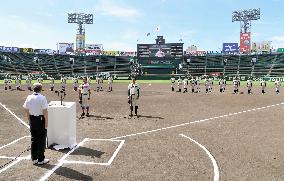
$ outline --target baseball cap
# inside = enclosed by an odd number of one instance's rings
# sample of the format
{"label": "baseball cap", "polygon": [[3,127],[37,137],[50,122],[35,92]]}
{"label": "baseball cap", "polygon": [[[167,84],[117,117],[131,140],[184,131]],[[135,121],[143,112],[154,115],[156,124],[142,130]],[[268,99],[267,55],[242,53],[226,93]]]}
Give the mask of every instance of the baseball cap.
{"label": "baseball cap", "polygon": [[33,87],[42,87],[42,84],[40,83],[35,83],[34,82]]}

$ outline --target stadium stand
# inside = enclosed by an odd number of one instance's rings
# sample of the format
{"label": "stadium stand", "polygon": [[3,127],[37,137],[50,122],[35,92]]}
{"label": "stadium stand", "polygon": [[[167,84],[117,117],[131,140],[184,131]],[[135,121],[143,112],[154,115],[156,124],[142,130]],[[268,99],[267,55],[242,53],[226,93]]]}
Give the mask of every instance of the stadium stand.
{"label": "stadium stand", "polygon": [[[270,76],[274,77],[279,76],[284,76],[284,54],[262,54],[260,55],[218,55],[196,56],[185,56],[185,62],[189,59],[191,60],[188,64],[188,73],[193,76],[198,75],[198,76],[206,74],[208,75],[216,73],[223,74],[227,76],[233,76],[237,74],[241,76],[253,76],[257,77]],[[252,61],[253,58],[256,58],[256,62],[254,64]],[[225,64],[224,61],[226,58],[227,62]]]}
{"label": "stadium stand", "polygon": [[[0,52],[0,67],[2,73],[17,74],[26,74],[34,72],[39,72],[44,73],[48,75],[64,75],[68,76],[75,75],[94,75],[98,72],[126,73],[129,74],[130,72],[130,62],[129,57],[106,56],[93,56],[61,55],[57,54],[53,55],[42,54],[20,53],[16,53]],[[99,63],[95,62],[99,59]],[[69,58],[75,58],[73,60]]]}
{"label": "stadium stand", "polygon": [[272,76],[283,76],[284,74],[284,54],[278,54],[276,58],[273,61],[271,65],[271,67],[269,71],[269,75]]}
{"label": "stadium stand", "polygon": [[[19,74],[26,74],[36,72],[44,73],[48,75],[58,76],[61,75],[69,76],[76,75],[95,75],[99,72],[108,72],[118,74],[130,74],[130,57],[124,56],[109,56],[105,55],[95,56],[65,55],[61,55],[57,54],[53,55],[44,54],[22,53],[0,52],[0,73]],[[223,74],[227,76],[233,76],[237,74],[243,76],[253,76],[258,77],[269,76],[273,77],[278,76],[284,76],[284,54],[264,54],[260,55],[219,55],[193,56],[185,55],[184,59],[187,64],[188,74],[195,76],[200,76],[205,74],[209,75],[214,74]],[[256,61],[254,64],[251,60],[256,57]],[[223,62],[226,58],[226,63]]]}

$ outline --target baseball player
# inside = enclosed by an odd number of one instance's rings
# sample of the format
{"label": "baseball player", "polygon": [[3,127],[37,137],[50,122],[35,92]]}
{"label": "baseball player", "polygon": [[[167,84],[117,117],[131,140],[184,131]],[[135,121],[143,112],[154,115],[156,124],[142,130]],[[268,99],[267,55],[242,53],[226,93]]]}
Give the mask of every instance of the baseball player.
{"label": "baseball player", "polygon": [[62,76],[61,79],[61,85],[62,91],[65,91],[66,87],[66,78]]}
{"label": "baseball player", "polygon": [[205,85],[206,93],[210,92],[210,80],[206,78],[205,81]]}
{"label": "baseball player", "polygon": [[225,92],[226,82],[227,81],[223,78],[222,78],[219,80],[220,90],[221,93]]}
{"label": "baseball player", "polygon": [[113,79],[111,75],[108,77],[108,91],[111,92],[112,90]]}
{"label": "baseball player", "polygon": [[236,76],[233,80],[234,92],[236,95],[239,91],[240,81],[239,80]]}
{"label": "baseball player", "polygon": [[196,78],[195,83],[197,92],[200,92],[200,80],[198,76],[196,76]]}
{"label": "baseball player", "polygon": [[252,80],[248,79],[250,80],[247,80],[247,82],[248,94],[252,94]]}
{"label": "baseball player", "polygon": [[208,79],[209,83],[209,91],[212,92],[213,86],[213,79],[211,78]]}
{"label": "baseball player", "polygon": [[17,76],[15,80],[15,84],[16,90],[21,90],[20,85],[21,87],[21,80],[19,76]]}
{"label": "baseball player", "polygon": [[103,91],[103,76],[100,76],[100,80],[99,78],[100,81],[99,86],[100,84],[100,91]]}
{"label": "baseball player", "polygon": [[6,77],[4,80],[4,89],[7,90],[8,90],[8,83],[9,81]]}
{"label": "baseball player", "polygon": [[240,77],[237,78],[238,88],[240,88]]}
{"label": "baseball player", "polygon": [[80,99],[79,103],[81,104],[82,112],[81,116],[82,118],[85,114],[85,109],[87,112],[86,116],[88,117],[89,115],[89,103],[91,92],[90,90],[90,86],[88,82],[87,81],[87,77],[84,77],[83,82],[79,87],[79,101]]}
{"label": "baseball player", "polygon": [[277,80],[275,82],[275,88],[276,94],[279,94],[280,92],[281,82]]}
{"label": "baseball player", "polygon": [[223,92],[225,92],[227,84],[226,85],[226,80],[227,79],[223,78],[224,82],[224,85]]}
{"label": "baseball player", "polygon": [[171,90],[174,91],[175,82],[175,78],[173,77],[170,79],[171,83]]}
{"label": "baseball player", "polygon": [[91,86],[91,77],[89,76],[87,76],[87,81],[90,86]]}
{"label": "baseball player", "polygon": [[72,79],[73,83],[73,90],[76,91],[77,91],[78,87],[78,78],[75,77]]}
{"label": "baseball player", "polygon": [[265,89],[267,85],[265,80],[262,80],[260,83],[262,91],[262,94],[265,94]]}
{"label": "baseball player", "polygon": [[195,92],[196,80],[195,81],[193,77],[190,81],[191,87],[191,92],[194,93]]}
{"label": "baseball player", "polygon": [[55,81],[53,77],[50,77],[50,90],[53,91],[54,91],[55,83]]}
{"label": "baseball player", "polygon": [[37,79],[38,83],[43,84],[43,78],[40,77]]}
{"label": "baseball player", "polygon": [[97,91],[98,93],[100,90],[100,79],[98,74],[97,73],[96,77]]}
{"label": "baseball player", "polygon": [[188,78],[186,76],[183,81],[184,88],[184,92],[183,93],[189,92],[188,91],[187,89],[189,88],[187,88],[188,84]]}
{"label": "baseball player", "polygon": [[137,116],[138,107],[138,103],[137,99],[138,101],[140,94],[140,88],[139,84],[136,83],[136,79],[134,78],[132,78],[132,84],[131,82],[128,86],[128,102],[130,106],[130,116],[133,116],[133,108],[135,108],[135,115]]}
{"label": "baseball player", "polygon": [[233,81],[234,91],[234,93],[237,94],[238,92],[238,82],[235,78]]}
{"label": "baseball player", "polygon": [[32,84],[31,78],[28,76],[26,79],[26,85],[28,90],[32,91],[31,86],[31,82]]}
{"label": "baseball player", "polygon": [[181,86],[182,82],[181,77],[179,77],[177,82],[178,86],[178,92],[181,92]]}
{"label": "baseball player", "polygon": [[8,79],[8,85],[9,89],[12,89],[12,79]]}

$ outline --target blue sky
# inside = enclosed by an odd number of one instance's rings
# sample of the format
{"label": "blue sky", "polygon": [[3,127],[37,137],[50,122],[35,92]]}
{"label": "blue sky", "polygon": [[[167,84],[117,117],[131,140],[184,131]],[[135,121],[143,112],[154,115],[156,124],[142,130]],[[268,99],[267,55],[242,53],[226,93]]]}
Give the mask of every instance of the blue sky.
{"label": "blue sky", "polygon": [[[252,41],[272,41],[273,47],[284,47],[284,17],[283,12],[284,4],[284,0],[67,0],[10,0],[1,2],[0,11],[0,45],[9,46],[56,49],[56,43],[61,42],[68,42],[75,43],[76,25],[67,23],[67,12],[81,12],[94,14],[94,24],[86,26],[86,43],[102,43],[105,50],[136,50],[137,38],[139,43],[153,43],[157,35],[164,35],[166,42],[177,42],[181,37],[186,48],[190,45],[197,45],[199,50],[219,50],[222,46],[222,42],[239,42],[239,22],[232,23],[231,18],[232,11],[236,10],[256,8],[261,8],[261,20],[252,23]],[[155,32],[156,26],[160,26],[160,32]],[[150,36],[145,35],[150,32]]]}

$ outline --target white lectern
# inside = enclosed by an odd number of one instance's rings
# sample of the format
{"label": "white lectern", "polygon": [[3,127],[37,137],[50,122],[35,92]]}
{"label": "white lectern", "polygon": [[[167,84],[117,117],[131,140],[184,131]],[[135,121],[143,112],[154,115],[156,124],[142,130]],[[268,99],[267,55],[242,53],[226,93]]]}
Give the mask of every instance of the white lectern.
{"label": "white lectern", "polygon": [[71,149],[77,145],[76,140],[76,102],[62,102],[62,106],[60,101],[52,101],[49,103],[48,110],[48,126],[47,133],[48,147],[51,145],[57,145],[53,148],[58,149],[70,148]]}

